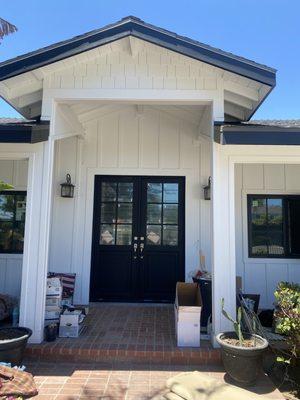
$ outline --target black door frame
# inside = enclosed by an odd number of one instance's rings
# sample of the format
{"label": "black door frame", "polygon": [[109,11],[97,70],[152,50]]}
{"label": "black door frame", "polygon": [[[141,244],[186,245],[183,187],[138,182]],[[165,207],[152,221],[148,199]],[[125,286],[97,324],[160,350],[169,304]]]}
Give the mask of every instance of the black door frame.
{"label": "black door frame", "polygon": [[[181,243],[181,251],[178,271],[179,281],[185,281],[185,265],[186,261],[185,252],[185,239],[186,233],[185,229],[186,209],[186,176],[173,176],[151,175],[118,175],[98,174],[94,176],[94,191],[93,214],[93,223],[91,255],[90,282],[90,290],[89,297],[92,297],[91,293],[93,274],[93,267],[96,260],[97,248],[99,245],[100,234],[99,229],[99,223],[97,219],[100,215],[99,209],[100,199],[100,192],[96,190],[97,180],[102,180],[106,178],[113,181],[114,180],[118,182],[133,179],[133,181],[140,178],[140,183],[142,186],[144,180],[148,179],[152,182],[156,182],[167,181],[167,183],[178,182],[182,185],[182,189],[179,192],[179,199],[178,201],[181,205],[178,218],[179,218],[178,224],[180,231],[178,238],[179,243]],[[144,210],[142,210],[142,205],[145,205],[145,191],[143,191],[138,203],[136,198],[133,200],[137,202],[134,208],[134,215],[136,220],[141,220],[141,215]],[[129,302],[144,302],[133,299],[131,300],[108,300],[106,301]]]}

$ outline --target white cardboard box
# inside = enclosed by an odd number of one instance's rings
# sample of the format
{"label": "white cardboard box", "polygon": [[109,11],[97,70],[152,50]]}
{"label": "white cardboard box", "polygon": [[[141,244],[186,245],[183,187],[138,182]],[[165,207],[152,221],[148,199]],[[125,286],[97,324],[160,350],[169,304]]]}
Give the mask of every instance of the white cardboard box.
{"label": "white cardboard box", "polygon": [[60,317],[59,337],[78,337],[82,328],[82,322],[84,317],[81,311],[81,310],[68,311],[66,310]]}
{"label": "white cardboard box", "polygon": [[176,286],[175,315],[175,325],[177,340],[177,345],[180,347],[200,347],[200,330],[201,328],[200,323],[202,304],[201,294],[197,284],[178,282]]}

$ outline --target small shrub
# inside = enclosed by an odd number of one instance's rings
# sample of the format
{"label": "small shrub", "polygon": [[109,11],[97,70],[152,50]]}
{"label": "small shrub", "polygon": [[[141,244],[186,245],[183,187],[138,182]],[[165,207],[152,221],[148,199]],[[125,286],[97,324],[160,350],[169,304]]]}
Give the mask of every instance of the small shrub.
{"label": "small shrub", "polygon": [[274,294],[277,302],[278,309],[276,312],[276,317],[277,321],[276,328],[278,332],[286,336],[287,342],[290,346],[289,357],[284,357],[278,361],[284,361],[293,365],[299,362],[300,356],[300,285],[286,282],[280,282]]}

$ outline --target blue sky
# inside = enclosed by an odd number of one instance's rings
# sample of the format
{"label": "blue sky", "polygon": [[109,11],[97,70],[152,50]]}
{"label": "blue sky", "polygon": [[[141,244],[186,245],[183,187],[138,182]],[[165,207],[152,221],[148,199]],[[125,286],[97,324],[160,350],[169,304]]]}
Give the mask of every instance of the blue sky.
{"label": "blue sky", "polygon": [[[257,112],[253,118],[273,119],[291,119],[300,118],[300,25],[299,20],[300,0],[170,0],[84,0],[12,0],[1,7],[1,16],[18,26],[18,32],[5,38],[0,46],[0,61],[5,60],[88,31],[118,20],[127,15],[134,15],[150,23],[259,62],[277,69],[277,86]],[[17,112],[0,99],[0,116],[17,116]]]}

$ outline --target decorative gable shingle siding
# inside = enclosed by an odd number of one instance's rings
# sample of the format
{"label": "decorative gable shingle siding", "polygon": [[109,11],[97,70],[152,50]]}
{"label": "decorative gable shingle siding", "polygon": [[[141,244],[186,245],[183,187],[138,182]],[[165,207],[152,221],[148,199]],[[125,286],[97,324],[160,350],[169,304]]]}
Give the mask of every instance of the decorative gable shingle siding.
{"label": "decorative gable shingle siding", "polygon": [[50,118],[52,99],[53,93],[51,89],[132,89],[145,90],[149,89],[166,90],[178,90],[213,91],[223,102],[224,91],[236,91],[242,93],[245,87],[250,98],[248,107],[253,106],[256,101],[266,93],[263,85],[255,81],[234,74],[179,54],[156,45],[148,43],[136,38],[126,38],[118,41],[76,56],[70,59],[47,66],[42,69],[44,76],[44,87],[42,117],[46,119]]}

